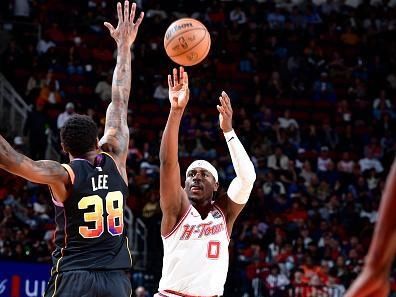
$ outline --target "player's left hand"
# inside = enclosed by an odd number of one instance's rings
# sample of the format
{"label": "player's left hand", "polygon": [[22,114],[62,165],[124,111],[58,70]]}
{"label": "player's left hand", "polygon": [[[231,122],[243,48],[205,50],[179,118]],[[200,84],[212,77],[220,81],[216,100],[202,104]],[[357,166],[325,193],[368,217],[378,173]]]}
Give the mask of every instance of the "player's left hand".
{"label": "player's left hand", "polygon": [[217,105],[217,109],[219,112],[219,119],[220,127],[224,133],[228,132],[232,130],[232,118],[233,112],[230,99],[228,95],[223,91],[222,92],[220,98],[219,96],[220,105]]}
{"label": "player's left hand", "polygon": [[385,272],[380,273],[380,272],[374,270],[367,267],[364,267],[362,271],[356,280],[352,284],[346,293],[344,297],[368,297],[372,296],[379,297],[385,297],[389,296],[390,289],[389,274]]}
{"label": "player's left hand", "polygon": [[142,21],[145,14],[142,11],[135,23],[134,21],[136,9],[136,3],[132,3],[131,9],[129,9],[129,2],[128,0],[124,2],[124,9],[122,9],[122,5],[119,1],[117,4],[118,24],[115,29],[110,23],[106,22],[103,24],[108,28],[111,35],[116,42],[118,47],[123,46],[131,47],[136,38],[139,27]]}

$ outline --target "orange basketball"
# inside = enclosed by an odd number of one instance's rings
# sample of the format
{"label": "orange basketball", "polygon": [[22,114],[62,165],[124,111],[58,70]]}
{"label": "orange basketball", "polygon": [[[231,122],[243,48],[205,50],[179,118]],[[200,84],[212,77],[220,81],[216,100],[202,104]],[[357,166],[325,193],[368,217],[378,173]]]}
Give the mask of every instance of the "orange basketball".
{"label": "orange basketball", "polygon": [[201,62],[207,55],[210,49],[211,44],[211,40],[209,32],[203,24],[197,20],[190,18],[182,18],[172,23],[168,28],[165,34],[164,41],[164,47],[167,54],[173,61],[180,65],[187,66],[195,65]]}

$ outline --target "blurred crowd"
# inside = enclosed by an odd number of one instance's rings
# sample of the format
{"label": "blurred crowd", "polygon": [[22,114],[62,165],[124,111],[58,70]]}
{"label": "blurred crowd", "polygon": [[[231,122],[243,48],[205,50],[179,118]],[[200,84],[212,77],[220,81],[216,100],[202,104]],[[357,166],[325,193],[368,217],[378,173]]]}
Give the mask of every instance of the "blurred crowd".
{"label": "blurred crowd", "polygon": [[[219,94],[223,89],[230,95],[234,109],[234,127],[254,162],[258,177],[249,202],[235,225],[230,245],[230,268],[224,296],[341,296],[360,270],[370,241],[386,176],[395,153],[396,41],[393,37],[396,29],[396,10],[392,1],[258,1],[177,1],[139,0],[138,7],[147,13],[133,49],[133,79],[128,120],[130,131],[128,165],[130,196],[127,203],[136,217],[142,218],[149,230],[149,265],[144,273],[153,276],[154,283],[159,280],[161,263],[160,213],[158,187],[159,164],[158,159],[159,144],[169,108],[166,76],[174,66],[163,50],[163,35],[171,21],[187,16],[199,19],[207,26],[212,38],[212,47],[207,59],[199,65],[189,68],[191,99],[181,127],[179,152],[182,171],[193,159],[202,158],[211,161],[218,169],[224,191],[235,174],[219,127],[216,106]],[[6,135],[16,148],[36,159],[45,157],[48,131],[56,135],[66,120],[75,112],[88,114],[96,121],[103,133],[105,110],[111,98],[111,76],[115,61],[115,47],[102,23],[106,21],[116,22],[114,1],[98,1],[14,0],[2,2],[0,12],[0,70],[32,107],[23,135]],[[49,262],[54,225],[48,190],[0,171],[0,258]],[[23,27],[24,23],[40,24],[42,33],[39,40]],[[145,285],[144,278],[135,277],[136,285]]]}

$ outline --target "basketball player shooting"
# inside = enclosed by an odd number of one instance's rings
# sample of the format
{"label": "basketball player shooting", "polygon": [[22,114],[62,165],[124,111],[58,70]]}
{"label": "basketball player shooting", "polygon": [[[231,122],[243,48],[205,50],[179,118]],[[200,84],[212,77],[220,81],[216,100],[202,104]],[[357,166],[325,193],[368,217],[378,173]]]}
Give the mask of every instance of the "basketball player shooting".
{"label": "basketball player shooting", "polygon": [[112,100],[107,110],[104,137],[98,142],[98,127],[89,117],[78,115],[69,119],[61,130],[61,142],[63,150],[69,155],[70,164],[62,164],[49,160],[34,161],[14,150],[0,134],[0,168],[33,182],[48,185],[55,205],[56,232],[55,237],[56,248],[52,255],[53,261],[50,281],[45,293],[46,297],[64,296],[107,297],[131,296],[132,290],[130,280],[126,272],[131,269],[132,262],[125,230],[123,216],[127,193],[127,184],[126,163],[129,134],[127,123],[127,110],[131,84],[131,47],[134,42],[143,18],[143,12],[134,23],[136,7],[135,2],[129,9],[129,2],[125,0],[124,7],[117,3],[118,21],[117,29],[108,23],[104,23],[117,44],[118,54],[112,82]]}
{"label": "basketball player shooting", "polygon": [[228,95],[224,91],[219,98],[221,104],[217,106],[219,113],[220,126],[229,149],[236,176],[229,186],[227,193],[214,201],[214,195],[219,186],[217,170],[208,162],[204,160],[194,161],[187,169],[184,189],[181,185],[181,179],[178,158],[178,138],[180,123],[189,99],[188,76],[181,66],[179,72],[173,68],[173,76],[168,75],[169,93],[171,108],[161,142],[160,153],[160,202],[163,215],[161,225],[161,232],[164,250],[162,277],[159,284],[159,290],[155,297],[198,296],[222,296],[228,269],[229,255],[228,251],[229,239],[234,222],[248,200],[251,191],[256,177],[254,167],[232,127],[232,116],[233,112]]}
{"label": "basketball player shooting", "polygon": [[385,297],[389,296],[390,288],[390,274],[396,251],[396,218],[395,214],[396,204],[396,163],[395,161],[388,175],[379,210],[379,215],[369,250],[365,259],[365,263],[362,271],[346,293],[345,297]]}

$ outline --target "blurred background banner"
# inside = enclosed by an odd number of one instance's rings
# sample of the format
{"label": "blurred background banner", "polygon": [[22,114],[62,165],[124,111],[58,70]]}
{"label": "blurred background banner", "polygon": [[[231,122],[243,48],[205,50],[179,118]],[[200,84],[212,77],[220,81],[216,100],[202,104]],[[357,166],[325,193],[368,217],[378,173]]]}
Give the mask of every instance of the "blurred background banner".
{"label": "blurred background banner", "polygon": [[50,270],[51,266],[47,264],[24,263],[4,261],[0,261],[0,297],[36,297],[43,296],[46,286],[50,276]]}

